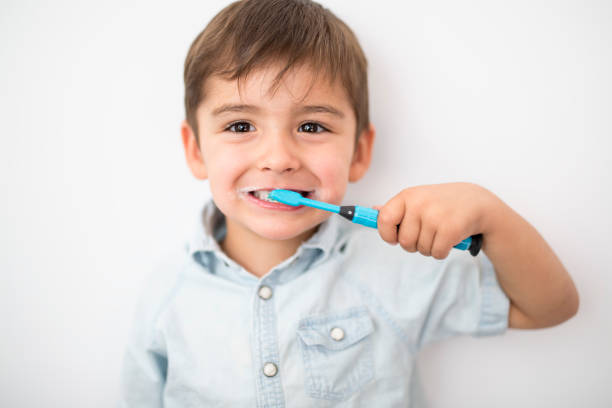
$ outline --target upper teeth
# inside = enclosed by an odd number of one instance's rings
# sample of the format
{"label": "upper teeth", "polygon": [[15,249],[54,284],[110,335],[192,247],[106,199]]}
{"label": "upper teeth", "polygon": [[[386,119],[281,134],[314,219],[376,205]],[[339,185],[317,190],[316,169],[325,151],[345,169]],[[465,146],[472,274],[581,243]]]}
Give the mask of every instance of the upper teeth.
{"label": "upper teeth", "polygon": [[257,190],[252,193],[259,199],[266,201],[273,202],[278,202],[268,197],[271,190]]}

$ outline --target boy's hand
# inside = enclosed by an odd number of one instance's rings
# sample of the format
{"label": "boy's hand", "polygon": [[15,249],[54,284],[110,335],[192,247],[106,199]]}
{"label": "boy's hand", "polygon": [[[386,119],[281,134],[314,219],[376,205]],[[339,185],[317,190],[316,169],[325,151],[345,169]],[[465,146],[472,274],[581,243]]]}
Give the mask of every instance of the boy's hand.
{"label": "boy's hand", "polygon": [[487,214],[495,212],[496,206],[503,203],[496,196],[481,186],[469,183],[449,183],[443,184],[418,186],[405,189],[391,199],[384,206],[379,207],[378,230],[382,239],[391,244],[398,244],[408,252],[416,252],[439,259],[445,259],[452,248],[466,238],[479,233],[484,233],[487,228],[486,224]]}

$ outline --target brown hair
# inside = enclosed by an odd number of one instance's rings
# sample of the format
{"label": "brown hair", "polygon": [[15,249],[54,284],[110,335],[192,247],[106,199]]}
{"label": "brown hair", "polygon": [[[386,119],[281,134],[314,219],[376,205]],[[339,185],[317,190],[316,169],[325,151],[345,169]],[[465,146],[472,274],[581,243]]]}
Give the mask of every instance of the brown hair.
{"label": "brown hair", "polygon": [[243,0],[232,3],[217,14],[192,43],[187,55],[184,68],[186,120],[194,131],[199,144],[196,110],[205,96],[204,87],[207,78],[217,74],[234,81],[244,79],[251,71],[279,60],[286,63],[274,80],[274,86],[278,85],[287,71],[299,64],[308,64],[315,73],[315,79],[321,72],[332,82],[339,77],[353,107],[357,122],[357,137],[369,123],[368,107],[367,64],[365,56],[354,34],[349,27],[330,11],[319,4],[308,0]]}

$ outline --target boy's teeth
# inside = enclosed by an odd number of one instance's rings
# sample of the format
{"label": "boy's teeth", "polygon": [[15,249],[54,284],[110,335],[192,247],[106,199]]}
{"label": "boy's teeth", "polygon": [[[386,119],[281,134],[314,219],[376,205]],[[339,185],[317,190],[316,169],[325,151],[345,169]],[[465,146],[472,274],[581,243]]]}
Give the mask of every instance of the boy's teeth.
{"label": "boy's teeth", "polygon": [[271,191],[269,190],[258,190],[253,192],[253,194],[259,199],[264,201],[273,202],[277,202],[277,201],[270,198],[268,196]]}

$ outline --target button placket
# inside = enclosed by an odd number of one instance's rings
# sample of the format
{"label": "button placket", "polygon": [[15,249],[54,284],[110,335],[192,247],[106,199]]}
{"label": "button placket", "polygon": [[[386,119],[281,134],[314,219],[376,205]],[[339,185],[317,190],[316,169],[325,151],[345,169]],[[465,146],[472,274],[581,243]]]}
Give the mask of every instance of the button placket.
{"label": "button placket", "polygon": [[274,289],[277,283],[275,279],[264,279],[255,290],[257,295],[254,299],[253,310],[253,354],[256,360],[255,366],[257,371],[256,383],[257,408],[284,408],[284,399],[279,366],[280,357],[278,350],[278,345]]}

